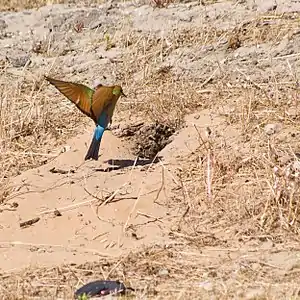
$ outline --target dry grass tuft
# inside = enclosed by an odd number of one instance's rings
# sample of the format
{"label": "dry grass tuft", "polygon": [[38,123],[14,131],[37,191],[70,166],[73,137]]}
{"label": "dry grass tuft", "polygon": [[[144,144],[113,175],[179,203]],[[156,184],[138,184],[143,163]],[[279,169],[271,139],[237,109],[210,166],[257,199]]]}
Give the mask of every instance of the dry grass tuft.
{"label": "dry grass tuft", "polygon": [[[260,292],[262,299],[281,299],[282,295],[295,295],[297,291],[297,274],[290,272],[283,278],[273,271],[273,265],[263,264],[254,271],[253,266],[258,265],[261,261],[255,248],[250,249],[256,257],[247,255],[236,248],[215,248],[215,252],[199,251],[188,242],[177,236],[174,245],[164,246],[155,246],[147,247],[136,252],[132,252],[118,260],[100,258],[98,262],[91,262],[79,265],[71,264],[48,268],[44,267],[35,268],[34,266],[19,272],[1,274],[1,283],[0,297],[11,300],[39,298],[52,299],[72,299],[76,289],[89,282],[105,278],[122,281],[126,286],[134,288],[135,292],[119,299],[142,299],[146,298],[153,299],[198,299],[200,295],[202,299],[210,299],[215,296],[224,299],[231,299],[236,296],[242,298],[257,288],[259,279],[263,284],[263,288]],[[278,288],[272,290],[267,287],[274,280],[278,282]],[[295,280],[295,284],[287,284],[291,280]],[[196,240],[191,236],[189,240]]]}
{"label": "dry grass tuft", "polygon": [[[173,128],[180,128],[183,122],[183,117],[187,114],[211,104],[215,91],[213,90],[206,93],[205,87],[208,82],[191,80],[190,76],[186,76],[177,68],[175,59],[179,59],[182,46],[195,46],[212,42],[212,39],[216,37],[217,33],[208,30],[191,31],[184,30],[175,32],[169,38],[157,38],[151,34],[147,35],[142,34],[132,33],[128,36],[123,36],[119,39],[121,44],[128,45],[124,57],[123,61],[119,68],[119,77],[123,79],[135,101],[122,106],[122,110],[135,111],[135,115],[141,114],[149,120],[165,124]],[[167,57],[170,57],[170,63],[165,62]],[[174,58],[171,56],[178,50]],[[201,36],[197,35],[201,31]]]}
{"label": "dry grass tuft", "polygon": [[298,238],[300,221],[299,207],[299,159],[298,132],[295,122],[294,114],[290,115],[289,111],[297,110],[294,105],[296,82],[289,81],[289,86],[277,81],[275,86],[272,81],[259,86],[248,81],[243,83],[243,87],[230,88],[230,95],[223,89],[223,94],[227,100],[220,107],[221,112],[229,108],[228,113],[222,113],[226,120],[227,125],[211,129],[211,137],[207,139],[204,135],[200,136],[199,148],[180,169],[178,174],[182,181],[184,195],[180,201],[184,201],[188,211],[184,228],[190,234],[197,236],[200,224],[194,221],[200,216],[212,225],[216,226],[216,221],[228,228],[236,228],[235,234],[252,236],[264,234],[281,236],[283,232],[297,234],[293,237]]}
{"label": "dry grass tuft", "polygon": [[151,1],[153,6],[159,8],[167,7],[169,4],[175,2],[172,0],[153,0]]}
{"label": "dry grass tuft", "polygon": [[45,5],[56,4],[60,3],[64,3],[67,1],[59,0],[41,0],[37,1],[31,0],[20,0],[22,1],[16,0],[2,0],[0,6],[0,11],[18,11],[26,9],[38,8]]}
{"label": "dry grass tuft", "polygon": [[76,4],[74,3],[81,5],[102,4],[106,1],[102,0],[84,0],[80,1],[70,0],[41,0],[37,1],[33,0],[2,0],[0,4],[0,11],[21,11],[25,9],[36,9],[46,5],[59,4]]}
{"label": "dry grass tuft", "polygon": [[0,162],[0,185],[4,184],[7,178],[19,174],[24,170],[46,163],[49,159],[53,158],[59,154],[61,150],[61,144],[70,136],[75,132],[79,122],[83,118],[69,102],[63,101],[59,98],[47,93],[43,79],[35,78],[30,79],[25,76],[16,76],[4,71],[0,76],[0,87],[2,96],[0,106],[1,121],[0,132],[1,143],[0,150],[1,155]]}
{"label": "dry grass tuft", "polygon": [[289,13],[283,14],[269,13],[269,14],[262,16],[250,21],[244,23],[238,27],[239,36],[243,45],[250,45],[271,42],[275,45],[276,43],[280,42],[285,38],[291,38],[293,34],[297,33],[298,29],[298,25],[299,21],[297,13]]}

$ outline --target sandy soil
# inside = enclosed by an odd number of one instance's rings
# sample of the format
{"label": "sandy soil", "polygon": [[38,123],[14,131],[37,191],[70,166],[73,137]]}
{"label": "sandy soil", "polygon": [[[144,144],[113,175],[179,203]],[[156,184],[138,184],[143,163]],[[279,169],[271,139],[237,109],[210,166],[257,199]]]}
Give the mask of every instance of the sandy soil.
{"label": "sandy soil", "polygon": [[[101,4],[54,4],[29,10],[1,11],[0,20],[1,157],[0,253],[1,299],[69,299],[76,288],[89,281],[102,278],[119,279],[140,290],[135,295],[136,299],[298,299],[300,263],[298,202],[299,114],[299,62],[300,42],[299,20],[300,1],[212,1],[171,3],[165,7],[159,7],[163,2],[108,2]],[[96,79],[104,84],[121,83],[128,98],[122,98],[118,105],[111,130],[105,131],[99,161],[83,162],[92,135],[93,124],[55,90],[42,79],[44,74],[92,85]],[[21,227],[19,223],[36,219],[35,223]],[[158,144],[153,135],[160,135],[159,148],[151,146]],[[157,130],[158,123],[172,129]],[[137,154],[151,153],[137,160]],[[166,131],[174,133],[168,138]]]}

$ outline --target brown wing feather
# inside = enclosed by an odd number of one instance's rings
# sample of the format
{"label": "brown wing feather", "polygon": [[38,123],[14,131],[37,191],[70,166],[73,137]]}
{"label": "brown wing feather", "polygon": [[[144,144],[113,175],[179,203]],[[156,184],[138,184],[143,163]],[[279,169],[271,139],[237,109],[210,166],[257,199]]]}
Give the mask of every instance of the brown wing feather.
{"label": "brown wing feather", "polygon": [[110,103],[114,95],[112,93],[113,88],[109,87],[101,86],[95,92],[93,97],[92,106],[91,110],[92,112],[98,120],[102,112]]}
{"label": "brown wing feather", "polygon": [[91,112],[91,107],[94,90],[93,90],[86,86],[82,84],[80,84],[69,82],[54,79],[49,77],[45,77],[47,81],[48,81],[53,85],[65,96],[71,101],[85,114],[93,119],[94,119]]}
{"label": "brown wing feather", "polygon": [[111,122],[111,120],[114,110],[115,106],[120,95],[117,95],[113,94],[114,86],[102,86],[97,89],[94,94],[93,99],[91,111],[94,116],[98,120],[103,111],[107,111],[106,112],[109,117],[109,122]]}

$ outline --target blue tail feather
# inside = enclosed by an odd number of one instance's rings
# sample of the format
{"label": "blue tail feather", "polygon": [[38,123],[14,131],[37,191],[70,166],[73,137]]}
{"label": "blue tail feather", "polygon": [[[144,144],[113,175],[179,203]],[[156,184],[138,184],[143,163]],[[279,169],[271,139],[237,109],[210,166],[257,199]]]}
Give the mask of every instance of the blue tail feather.
{"label": "blue tail feather", "polygon": [[102,137],[105,129],[102,127],[98,125],[97,125],[95,130],[94,133],[93,138],[86,155],[85,158],[85,160],[87,160],[91,158],[94,160],[98,160],[100,146]]}

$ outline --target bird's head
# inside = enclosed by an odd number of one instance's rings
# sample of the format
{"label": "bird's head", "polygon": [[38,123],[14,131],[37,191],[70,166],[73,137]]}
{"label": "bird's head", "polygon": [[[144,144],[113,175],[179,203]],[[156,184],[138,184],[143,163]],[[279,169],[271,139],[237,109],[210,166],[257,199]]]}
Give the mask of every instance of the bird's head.
{"label": "bird's head", "polygon": [[114,85],[113,91],[112,93],[117,96],[121,96],[121,95],[125,97],[127,97],[124,93],[121,86],[117,85],[115,87]]}

